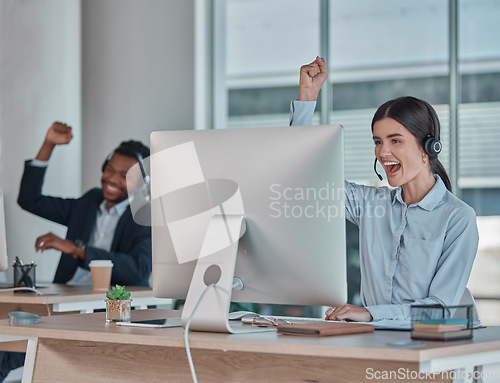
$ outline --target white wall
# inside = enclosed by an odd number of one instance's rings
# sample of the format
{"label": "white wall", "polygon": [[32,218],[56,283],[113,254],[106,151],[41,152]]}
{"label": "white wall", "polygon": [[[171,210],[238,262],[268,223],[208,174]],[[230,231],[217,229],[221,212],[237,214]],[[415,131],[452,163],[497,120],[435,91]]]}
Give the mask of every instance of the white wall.
{"label": "white wall", "polygon": [[[48,222],[21,210],[16,201],[24,160],[35,156],[49,126],[55,120],[67,121],[73,126],[75,138],[70,147],[60,148],[54,153],[47,176],[45,192],[68,196],[77,195],[81,192],[81,147],[80,30],[80,0],[25,0],[21,1],[0,0],[0,185],[5,195],[6,224],[8,251],[11,265],[14,257],[18,256],[26,262],[35,260],[37,264],[37,281],[52,280],[60,253],[53,251],[35,255],[34,246],[36,237],[50,231],[64,236],[65,228]],[[0,274],[0,280],[13,280],[12,271],[10,266],[8,271]]]}
{"label": "white wall", "polygon": [[86,0],[82,2],[83,22],[82,37],[83,81],[82,85],[83,168],[83,188],[87,189],[99,183],[101,165],[106,155],[123,140],[138,139],[149,145],[149,134],[156,130],[194,129],[194,0]]}
{"label": "white wall", "polygon": [[[50,231],[60,235],[65,235],[65,229],[21,210],[16,202],[24,159],[34,157],[50,124],[56,119],[72,124],[75,138],[69,146],[57,149],[52,158],[46,180],[45,193],[66,196],[79,196],[83,190],[99,185],[101,165],[106,155],[124,139],[138,139],[148,144],[150,131],[170,129],[192,129],[194,124],[194,0],[0,0],[0,185],[5,194],[8,251],[11,261],[16,255],[29,263],[33,258],[37,263],[37,281],[48,282],[52,280],[59,259],[58,252],[50,251],[40,255],[34,254],[34,244],[36,237]],[[0,280],[12,280],[12,271],[10,267],[6,273],[0,273]]]}

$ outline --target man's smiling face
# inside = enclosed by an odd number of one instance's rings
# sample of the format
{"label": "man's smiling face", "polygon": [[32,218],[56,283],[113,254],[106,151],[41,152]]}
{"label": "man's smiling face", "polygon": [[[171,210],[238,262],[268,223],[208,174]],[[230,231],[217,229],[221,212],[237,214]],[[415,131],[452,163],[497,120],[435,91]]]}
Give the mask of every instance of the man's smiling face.
{"label": "man's smiling face", "polygon": [[138,162],[138,160],[134,158],[122,155],[118,153],[114,153],[107,163],[102,174],[101,181],[104,199],[107,201],[107,207],[108,209],[128,198],[126,177],[127,173],[132,166]]}

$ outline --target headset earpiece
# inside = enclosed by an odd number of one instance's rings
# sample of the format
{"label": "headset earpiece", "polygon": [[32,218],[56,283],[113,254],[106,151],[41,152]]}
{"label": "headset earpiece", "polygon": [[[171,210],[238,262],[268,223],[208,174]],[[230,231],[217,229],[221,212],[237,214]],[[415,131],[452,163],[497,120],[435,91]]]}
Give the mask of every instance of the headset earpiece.
{"label": "headset earpiece", "polygon": [[433,136],[429,136],[426,140],[424,144],[424,149],[426,153],[431,157],[436,157],[440,153],[442,149],[442,145],[439,139],[440,134],[439,125],[435,114],[432,109],[427,102],[423,101],[428,111],[432,118],[433,122]]}
{"label": "headset earpiece", "polygon": [[442,149],[442,145],[441,142],[433,137],[429,137],[425,142],[424,145],[424,149],[427,154],[431,157],[435,157],[436,156],[440,153]]}

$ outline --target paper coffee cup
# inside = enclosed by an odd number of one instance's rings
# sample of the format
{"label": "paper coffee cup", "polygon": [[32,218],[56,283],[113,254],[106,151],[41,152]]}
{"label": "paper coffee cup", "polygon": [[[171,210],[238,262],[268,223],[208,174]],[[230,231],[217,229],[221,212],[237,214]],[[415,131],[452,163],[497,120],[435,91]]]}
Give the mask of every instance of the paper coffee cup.
{"label": "paper coffee cup", "polygon": [[91,274],[93,289],[96,290],[109,290],[111,281],[112,269],[113,265],[112,261],[108,260],[94,260],[89,263]]}

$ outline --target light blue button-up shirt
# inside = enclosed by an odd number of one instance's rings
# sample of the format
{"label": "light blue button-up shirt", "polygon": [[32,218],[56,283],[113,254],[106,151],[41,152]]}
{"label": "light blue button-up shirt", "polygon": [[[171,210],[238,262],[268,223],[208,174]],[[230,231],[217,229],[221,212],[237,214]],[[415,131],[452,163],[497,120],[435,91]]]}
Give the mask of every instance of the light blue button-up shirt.
{"label": "light blue button-up shirt", "polygon": [[[401,187],[393,189],[386,187],[370,187],[345,181],[346,218],[359,227],[359,242],[361,285],[360,295],[363,304],[375,320],[389,319],[404,320],[411,319],[410,304],[429,304],[458,305],[466,287],[478,246],[478,234],[475,213],[473,209],[448,191],[439,176],[435,175],[436,181],[434,186],[422,200],[409,206],[402,200]],[[311,125],[316,102],[306,102],[292,101],[290,125]]]}

